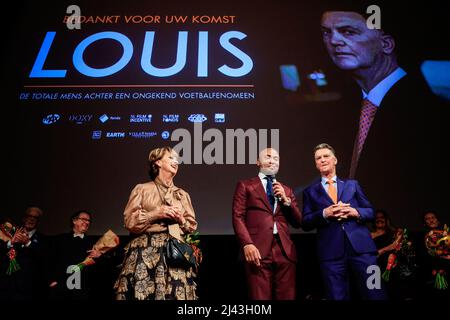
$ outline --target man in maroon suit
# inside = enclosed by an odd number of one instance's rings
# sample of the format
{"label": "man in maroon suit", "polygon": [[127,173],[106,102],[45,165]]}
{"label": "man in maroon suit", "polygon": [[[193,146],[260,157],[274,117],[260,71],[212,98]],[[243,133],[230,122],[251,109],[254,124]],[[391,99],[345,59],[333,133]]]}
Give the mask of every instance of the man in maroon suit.
{"label": "man in maroon suit", "polygon": [[296,274],[296,264],[297,258],[296,249],[290,237],[288,224],[299,229],[302,219],[302,215],[298,207],[293,191],[288,187],[275,180],[275,175],[279,171],[279,153],[274,148],[268,148],[261,151],[257,160],[257,164],[260,169],[258,176],[250,179],[239,181],[236,188],[233,200],[233,226],[245,259],[245,269],[249,291],[249,298],[253,300],[295,300]]}

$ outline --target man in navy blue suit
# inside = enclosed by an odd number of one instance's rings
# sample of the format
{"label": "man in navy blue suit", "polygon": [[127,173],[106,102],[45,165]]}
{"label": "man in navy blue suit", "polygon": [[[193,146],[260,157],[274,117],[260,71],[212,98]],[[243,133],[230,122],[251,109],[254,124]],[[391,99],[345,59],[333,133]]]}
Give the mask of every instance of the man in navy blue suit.
{"label": "man in navy blue suit", "polygon": [[303,219],[302,228],[307,231],[317,228],[318,236],[317,240],[318,256],[327,299],[336,300],[345,300],[350,299],[350,276],[355,278],[362,298],[373,300],[386,299],[380,280],[371,282],[372,277],[377,265],[377,249],[365,224],[368,221],[374,219],[374,210],[356,180],[342,180],[336,177],[336,168],[337,160],[334,149],[330,145],[323,143],[315,147],[314,152],[316,166],[322,177],[303,191]]}

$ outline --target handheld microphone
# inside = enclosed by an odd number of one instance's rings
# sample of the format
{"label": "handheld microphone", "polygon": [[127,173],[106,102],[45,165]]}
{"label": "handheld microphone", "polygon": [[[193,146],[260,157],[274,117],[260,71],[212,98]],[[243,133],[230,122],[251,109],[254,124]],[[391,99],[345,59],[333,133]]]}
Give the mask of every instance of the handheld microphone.
{"label": "handheld microphone", "polygon": [[[275,196],[277,200],[281,203],[282,202],[282,198],[279,196]],[[275,175],[273,175],[272,178],[272,182],[274,183],[278,182],[277,181],[275,177]]]}

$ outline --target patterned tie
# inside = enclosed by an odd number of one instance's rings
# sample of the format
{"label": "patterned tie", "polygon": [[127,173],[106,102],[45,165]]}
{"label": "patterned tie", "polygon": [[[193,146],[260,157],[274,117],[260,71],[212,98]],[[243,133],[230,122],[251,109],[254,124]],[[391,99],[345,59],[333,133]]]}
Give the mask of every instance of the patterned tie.
{"label": "patterned tie", "polygon": [[337,190],[335,186],[334,187],[334,183],[333,179],[329,179],[327,180],[328,188],[328,194],[335,204],[336,202],[337,204]]}
{"label": "patterned tie", "polygon": [[372,123],[376,113],[378,107],[367,99],[363,99],[362,103],[358,133],[355,140],[352,158],[350,173],[349,177],[354,179],[356,171],[361,152],[363,148],[365,140],[367,136]]}
{"label": "patterned tie", "polygon": [[266,193],[267,196],[270,204],[272,208],[272,212],[273,211],[275,203],[275,197],[273,193],[273,184],[272,186],[273,181],[271,176],[266,176],[265,179],[267,180]]}

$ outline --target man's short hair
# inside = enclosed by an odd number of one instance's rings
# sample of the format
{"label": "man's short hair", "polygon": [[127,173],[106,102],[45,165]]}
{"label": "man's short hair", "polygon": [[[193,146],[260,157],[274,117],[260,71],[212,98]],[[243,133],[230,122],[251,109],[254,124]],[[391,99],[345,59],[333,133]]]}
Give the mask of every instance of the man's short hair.
{"label": "man's short hair", "polygon": [[359,14],[366,20],[374,13],[372,12],[367,13],[367,8],[372,5],[376,5],[380,8],[381,14],[381,30],[385,33],[397,38],[394,34],[398,34],[399,24],[398,18],[403,13],[398,9],[399,5],[388,1],[375,0],[371,1],[367,0],[332,0],[328,1],[322,2],[320,4],[322,14],[326,12],[354,12]]}
{"label": "man's short hair", "polygon": [[78,218],[80,214],[84,213],[90,216],[89,217],[92,221],[92,214],[87,210],[79,210],[75,212],[71,215],[70,223],[74,222],[72,221]]}
{"label": "man's short hair", "polygon": [[337,1],[333,0],[331,1],[326,1],[321,3],[322,13],[328,11],[356,12],[365,18],[367,18],[371,15],[367,13],[367,8],[371,5],[378,5],[382,9],[382,5],[378,1],[354,0],[341,0]]}
{"label": "man's short hair", "polygon": [[326,143],[322,143],[318,145],[314,148],[313,153],[315,156],[316,151],[322,149],[326,149],[330,150],[333,154],[335,157],[336,155],[336,153],[333,147],[330,145]]}
{"label": "man's short hair", "polygon": [[31,206],[32,207],[27,207],[25,211],[25,216],[28,216],[30,212],[34,211],[38,213],[39,218],[42,217],[43,213],[43,212],[39,207]]}

